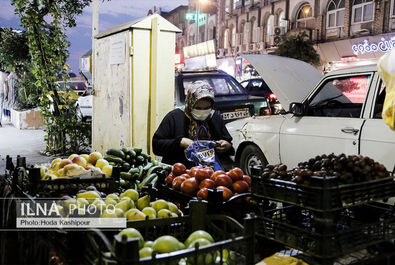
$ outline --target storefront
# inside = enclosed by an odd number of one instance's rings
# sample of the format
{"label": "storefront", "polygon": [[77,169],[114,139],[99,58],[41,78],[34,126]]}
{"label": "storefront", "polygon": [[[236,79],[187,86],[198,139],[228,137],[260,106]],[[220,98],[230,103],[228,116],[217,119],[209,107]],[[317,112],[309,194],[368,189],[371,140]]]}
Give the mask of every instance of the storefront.
{"label": "storefront", "polygon": [[395,34],[392,33],[362,37],[318,44],[317,50],[320,56],[323,67],[322,71],[327,72],[333,70],[355,66],[373,64],[377,63],[377,60],[386,52],[395,47]]}

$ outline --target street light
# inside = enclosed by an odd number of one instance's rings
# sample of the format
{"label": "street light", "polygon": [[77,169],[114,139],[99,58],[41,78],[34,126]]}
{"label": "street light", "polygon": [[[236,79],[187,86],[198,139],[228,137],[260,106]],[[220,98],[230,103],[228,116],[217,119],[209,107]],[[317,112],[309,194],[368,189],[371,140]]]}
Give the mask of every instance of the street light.
{"label": "street light", "polygon": [[196,41],[195,45],[196,44],[199,43],[200,32],[199,31],[199,23],[200,7],[200,3],[204,4],[209,2],[209,0],[197,0],[196,3],[197,1],[196,10],[196,34],[197,34],[195,39]]}

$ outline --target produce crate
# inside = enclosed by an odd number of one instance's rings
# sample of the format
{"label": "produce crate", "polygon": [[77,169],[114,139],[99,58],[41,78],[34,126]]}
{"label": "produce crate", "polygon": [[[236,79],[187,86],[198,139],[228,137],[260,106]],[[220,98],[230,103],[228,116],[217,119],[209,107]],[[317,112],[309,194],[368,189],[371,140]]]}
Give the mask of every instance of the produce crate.
{"label": "produce crate", "polygon": [[323,215],[304,209],[294,206],[289,206],[274,210],[266,211],[259,218],[257,232],[258,234],[304,252],[304,254],[317,258],[326,259],[334,259],[377,243],[394,238],[395,234],[395,212],[393,207],[382,204],[374,203],[365,205],[354,207],[335,214]]}
{"label": "produce crate", "polygon": [[312,210],[324,212],[327,211],[337,211],[351,206],[360,205],[374,200],[385,199],[395,196],[395,182],[393,176],[386,178],[351,184],[338,184],[338,177],[312,177],[311,182],[309,186],[298,184],[293,182],[276,179],[265,180],[259,177],[253,176],[251,181],[252,193],[257,196],[276,201],[284,202],[306,208]]}
{"label": "produce crate", "polygon": [[[254,254],[255,244],[254,233],[256,221],[254,217],[247,217],[244,221],[244,226],[233,219],[223,215],[207,215],[207,204],[201,201],[193,201],[191,205],[190,215],[176,218],[147,220],[128,222],[128,227],[133,227],[140,231],[145,241],[150,240],[154,240],[160,236],[165,235],[170,235],[175,237],[182,242],[193,232],[197,230],[202,229],[210,233],[216,241],[215,243],[197,248],[192,248],[164,254],[155,254],[151,257],[139,259],[138,246],[138,241],[131,239],[126,240],[115,236],[113,232],[108,232],[101,230],[93,230],[88,236],[87,249],[91,258],[91,263],[104,264],[184,264],[181,262],[187,260],[195,264],[206,264],[205,262],[200,263],[195,259],[202,259],[202,257],[211,256],[219,261],[232,260],[233,264],[254,264]],[[116,240],[115,249],[112,242]]]}
{"label": "produce crate", "polygon": [[25,193],[33,196],[46,197],[58,197],[64,195],[75,194],[80,190],[85,189],[89,186],[93,186],[105,193],[117,192],[120,190],[119,173],[119,169],[114,166],[113,172],[113,176],[109,178],[104,175],[92,177],[88,174],[77,177],[69,178],[60,178],[53,180],[41,180],[40,169],[38,168],[18,169],[22,172],[13,178],[13,185],[19,193]]}

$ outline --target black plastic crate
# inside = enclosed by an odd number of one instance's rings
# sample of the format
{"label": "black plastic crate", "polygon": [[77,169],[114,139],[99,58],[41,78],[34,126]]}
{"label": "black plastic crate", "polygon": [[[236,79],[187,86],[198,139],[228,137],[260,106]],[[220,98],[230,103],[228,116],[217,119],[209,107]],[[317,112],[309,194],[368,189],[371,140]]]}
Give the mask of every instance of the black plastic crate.
{"label": "black plastic crate", "polygon": [[333,259],[367,247],[386,240],[394,238],[395,234],[395,212],[392,206],[381,204],[366,204],[368,205],[354,207],[340,212],[327,215],[314,212],[294,206],[289,206],[264,212],[259,218],[257,232],[260,235],[301,251],[305,254],[316,258],[329,259]]}
{"label": "black plastic crate", "polygon": [[293,182],[276,179],[265,180],[259,177],[252,177],[252,192],[255,196],[259,196],[267,199],[284,202],[317,211],[334,211],[341,210],[347,207],[363,204],[374,200],[385,199],[395,196],[395,182],[392,176],[387,178],[351,184],[338,184],[337,177],[312,177],[311,182],[309,186],[298,184]]}
{"label": "black plastic crate", "polygon": [[[133,227],[140,231],[145,240],[154,240],[160,236],[165,235],[171,235],[183,242],[193,232],[201,229],[210,233],[215,240],[215,243],[198,248],[193,248],[169,253],[153,255],[153,257],[139,259],[138,248],[138,241],[131,239],[125,241],[114,235],[117,233],[101,230],[95,230],[88,234],[85,255],[90,257],[90,263],[103,264],[176,264],[183,259],[195,259],[202,255],[204,256],[209,255],[216,256],[224,251],[230,253],[232,264],[254,264],[254,259],[255,239],[254,234],[256,221],[254,217],[247,217],[244,221],[244,226],[233,219],[223,215],[210,215],[206,213],[207,205],[201,201],[196,201],[191,204],[191,211],[190,215],[176,218],[148,220],[128,222],[128,227]],[[226,258],[219,255],[217,259]],[[117,239],[116,248],[113,243]]]}
{"label": "black plastic crate", "polygon": [[119,192],[120,190],[119,172],[120,168],[114,167],[113,170],[113,175],[110,177],[106,177],[103,173],[103,175],[90,178],[90,177],[59,178],[54,180],[41,180],[40,172],[40,168],[19,168],[17,173],[13,177],[13,188],[21,195],[27,194],[40,197],[58,197],[64,195],[76,194],[80,190],[86,189],[89,186],[94,186],[99,190],[106,193]]}

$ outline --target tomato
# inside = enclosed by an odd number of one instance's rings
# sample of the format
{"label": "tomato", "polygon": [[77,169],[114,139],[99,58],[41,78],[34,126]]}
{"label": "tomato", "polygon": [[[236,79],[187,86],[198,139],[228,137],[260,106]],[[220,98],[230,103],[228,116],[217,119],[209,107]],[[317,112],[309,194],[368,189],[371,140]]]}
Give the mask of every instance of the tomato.
{"label": "tomato", "polygon": [[233,182],[235,182],[239,180],[242,180],[243,178],[243,171],[239,168],[233,168],[235,169],[231,169],[228,173],[227,171],[227,175],[231,178]]}
{"label": "tomato", "polygon": [[184,164],[180,163],[176,163],[173,165],[172,172],[175,176],[178,176],[185,173],[186,172],[186,168]]}
{"label": "tomato", "polygon": [[215,181],[217,176],[223,174],[227,174],[223,171],[217,171],[215,172],[214,172],[210,178],[211,180]]}

